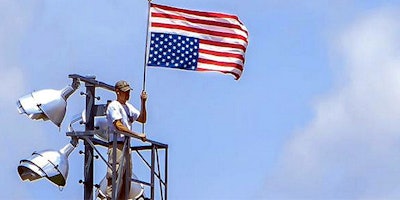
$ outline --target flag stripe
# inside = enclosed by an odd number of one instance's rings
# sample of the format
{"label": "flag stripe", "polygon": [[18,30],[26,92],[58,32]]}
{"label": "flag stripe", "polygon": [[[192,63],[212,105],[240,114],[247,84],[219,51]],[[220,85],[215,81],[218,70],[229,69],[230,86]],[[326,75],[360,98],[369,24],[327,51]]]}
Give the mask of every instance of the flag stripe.
{"label": "flag stripe", "polygon": [[151,4],[151,7],[155,8],[159,8],[165,10],[176,12],[179,12],[194,15],[207,17],[222,18],[230,18],[239,21],[238,17],[234,15],[231,15],[222,13],[206,12],[190,10],[173,7],[163,5],[155,4]]}
{"label": "flag stripe", "polygon": [[[226,57],[210,55],[211,54],[199,54],[199,58],[216,61],[221,64],[224,63],[229,63],[233,65],[231,66],[235,66],[239,65],[241,66],[243,65],[243,61],[239,59],[235,58]],[[223,67],[225,67],[224,65]]]}
{"label": "flag stripe", "polygon": [[197,71],[204,72],[221,72],[225,74],[230,74],[234,76],[236,78],[234,79],[239,79],[242,73],[242,71],[235,68],[229,67],[222,67],[214,65],[206,64],[199,63],[199,65],[197,69]]}
{"label": "flag stripe", "polygon": [[239,54],[230,53],[224,52],[213,51],[200,48],[199,51],[199,53],[201,53],[213,55],[217,56],[226,57],[237,58],[241,60],[245,60],[244,59],[243,55]]}
{"label": "flag stripe", "polygon": [[[240,36],[247,39],[248,35],[244,31],[237,29],[231,28],[227,28],[219,26],[200,24],[194,23],[186,21],[173,19],[156,18],[152,18],[151,23],[155,23],[172,25],[176,25],[201,29],[231,34]],[[233,40],[232,41],[240,43],[247,43],[247,41],[234,38],[229,38]],[[152,27],[153,29],[155,28],[162,29],[162,27]],[[199,33],[191,31],[191,33],[195,33],[201,35],[201,33]],[[178,29],[173,29],[176,30],[180,30]]]}
{"label": "flag stripe", "polygon": [[227,62],[223,62],[212,60],[202,58],[198,58],[198,62],[200,63],[211,64],[223,67],[233,67],[238,69],[242,71],[243,69],[242,65],[235,63]]}
{"label": "flag stripe", "polygon": [[212,45],[218,47],[225,47],[233,49],[239,49],[243,51],[243,53],[244,53],[246,49],[247,48],[243,46],[238,44],[234,44],[221,42],[209,40],[203,39],[201,41],[202,44]]}
{"label": "flag stripe", "polygon": [[156,27],[172,29],[182,30],[199,33],[202,34],[206,34],[215,36],[233,38],[240,39],[246,42],[247,42],[247,38],[240,35],[227,33],[215,31],[213,31],[205,29],[196,28],[179,25],[166,24],[153,22],[151,24],[152,27]]}
{"label": "flag stripe", "polygon": [[204,34],[200,34],[193,32],[182,30],[175,29],[161,28],[157,28],[153,27],[149,30],[151,30],[151,32],[160,32],[174,34],[184,35],[194,37],[198,37],[196,38],[202,39],[202,43],[205,44],[212,45],[216,47],[221,47],[230,48],[233,50],[239,51],[240,50],[244,55],[247,45],[248,44],[241,40],[229,38],[214,36]]}
{"label": "flag stripe", "polygon": [[[212,30],[212,31],[223,32],[240,35],[246,39],[245,41],[235,41],[237,39],[229,38],[224,38],[229,40],[232,39],[233,41],[223,41],[230,43],[237,43],[242,44],[246,49],[247,45],[247,40],[248,35],[246,27],[239,21],[235,17],[235,19],[228,18],[202,17],[208,15],[198,16],[188,15],[184,13],[171,12],[171,11],[159,9],[152,8],[152,13],[158,13],[171,15],[184,17],[190,19],[200,19],[212,23],[216,22],[219,23],[230,24],[235,25],[240,27],[240,29],[230,28],[226,28],[222,26],[213,26],[196,23],[189,22],[189,21],[166,18],[155,17],[151,17],[151,22],[166,24],[175,24],[188,27],[193,27]],[[195,32],[189,32],[192,34],[202,35]],[[215,39],[211,38],[211,40],[220,40],[219,38]],[[171,31],[173,30],[167,29],[164,31]],[[160,32],[163,30],[158,30],[155,32]],[[152,31],[153,29],[156,27],[152,27]],[[207,39],[204,36],[203,39]],[[183,9],[178,9],[181,10]],[[175,29],[178,30],[180,29]],[[179,30],[182,31],[184,30]],[[213,35],[208,35],[211,36]]]}
{"label": "flag stripe", "polygon": [[243,31],[247,36],[248,34],[247,30],[243,30],[241,26],[236,24],[229,23],[218,21],[213,21],[195,18],[191,18],[187,17],[164,13],[153,13],[150,15],[154,18],[163,18],[179,20],[189,22],[193,24],[212,25],[210,26],[222,27],[231,29],[235,29],[241,31]]}
{"label": "flag stripe", "polygon": [[[246,27],[243,24],[243,23],[235,19],[229,18],[217,18],[209,16],[205,16],[193,15],[180,12],[176,12],[160,9],[155,8],[151,8],[151,12],[154,13],[158,13],[174,15],[180,16],[192,19],[199,19],[207,21],[216,22],[222,23],[235,25],[241,28],[235,30],[240,30],[245,33],[246,36],[248,36],[248,32]],[[174,20],[176,19],[173,19],[164,18],[162,19]],[[151,17],[153,20],[157,18],[158,17]]]}
{"label": "flag stripe", "polygon": [[214,46],[210,45],[202,44],[200,42],[199,49],[203,50],[207,50],[212,51],[224,53],[231,54],[241,55],[243,58],[242,60],[244,60],[244,59],[243,52],[241,50],[237,50],[228,48]]}

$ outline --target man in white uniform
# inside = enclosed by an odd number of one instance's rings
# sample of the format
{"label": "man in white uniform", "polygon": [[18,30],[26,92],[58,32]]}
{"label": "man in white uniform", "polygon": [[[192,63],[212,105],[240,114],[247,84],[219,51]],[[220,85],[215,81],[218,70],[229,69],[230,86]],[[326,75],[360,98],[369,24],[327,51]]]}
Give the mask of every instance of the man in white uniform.
{"label": "man in white uniform", "polygon": [[[108,158],[108,162],[112,167],[113,161],[113,149],[112,144],[114,137],[113,131],[117,130],[125,134],[117,134],[117,138],[116,159],[117,167],[126,167],[119,165],[122,160],[123,156],[123,143],[126,137],[134,135],[138,136],[143,140],[141,141],[146,141],[146,135],[143,133],[137,133],[132,131],[132,122],[137,121],[142,123],[146,123],[146,105],[147,95],[145,91],[142,91],[141,98],[141,111],[138,110],[128,102],[130,96],[130,92],[132,89],[127,82],[122,80],[123,81],[118,81],[115,85],[115,91],[117,96],[117,100],[112,101],[108,106],[106,111],[109,130],[109,139]],[[112,170],[108,168],[107,173],[107,198],[111,200],[112,194]],[[117,174],[118,178],[120,175],[124,181],[126,175],[130,177],[132,168],[130,153],[130,148],[129,150],[129,154],[126,160],[125,164],[129,165],[127,168],[127,172],[123,171],[123,174]],[[117,199],[125,199],[125,185],[123,180],[122,182],[119,194],[117,194]]]}

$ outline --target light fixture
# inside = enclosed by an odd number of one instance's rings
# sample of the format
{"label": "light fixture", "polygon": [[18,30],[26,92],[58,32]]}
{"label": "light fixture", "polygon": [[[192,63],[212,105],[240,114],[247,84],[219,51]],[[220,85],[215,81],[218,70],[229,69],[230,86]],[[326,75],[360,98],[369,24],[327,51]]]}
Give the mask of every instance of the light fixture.
{"label": "light fixture", "polygon": [[47,150],[38,152],[34,152],[30,158],[26,159],[20,161],[20,165],[18,167],[18,172],[20,177],[23,181],[27,180],[32,181],[40,179],[44,177],[48,179],[53,183],[58,186],[65,186],[69,168],[68,161],[68,157],[75,148],[76,144],[74,145],[70,143],[58,151],[52,150]]}
{"label": "light fixture", "polygon": [[[106,142],[109,142],[108,131],[108,124],[106,116],[95,116],[94,119],[94,129],[96,130],[100,130],[95,132],[95,136],[99,139]],[[68,128],[69,133],[70,132],[74,132],[75,131],[73,127],[73,125],[79,122],[81,125],[86,123],[86,115],[85,117],[86,110],[83,110],[81,114],[74,115]]]}
{"label": "light fixture", "polygon": [[[96,136],[100,139],[106,142],[110,141],[109,140],[108,127],[108,123],[106,117],[107,116],[96,116],[94,119],[94,125],[95,129],[100,130],[95,132],[95,136]],[[85,118],[84,121],[86,121]]]}
{"label": "light fixture", "polygon": [[63,121],[66,111],[67,102],[66,101],[71,94],[79,87],[79,82],[74,79],[72,86],[68,86],[60,90],[46,89],[33,92],[20,98],[17,102],[18,110],[20,114],[26,114],[30,118],[36,120],[49,120],[53,122],[56,126],[60,127],[62,121]]}
{"label": "light fixture", "polygon": [[[144,192],[144,188],[143,184],[132,181],[131,180],[130,194],[129,192],[128,199],[137,199],[142,196]],[[105,176],[101,181],[99,185],[99,187],[96,191],[96,197],[100,198],[101,199],[105,199],[106,197],[107,184],[107,180]],[[134,174],[132,174],[132,178],[138,180],[137,176]]]}

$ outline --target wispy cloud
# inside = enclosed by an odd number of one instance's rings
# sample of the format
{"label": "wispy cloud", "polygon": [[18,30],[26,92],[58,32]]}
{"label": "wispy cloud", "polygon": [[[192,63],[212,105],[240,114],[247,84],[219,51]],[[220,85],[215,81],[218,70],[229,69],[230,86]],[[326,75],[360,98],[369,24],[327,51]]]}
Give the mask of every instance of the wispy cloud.
{"label": "wispy cloud", "polygon": [[[20,159],[29,156],[29,153],[33,152],[32,146],[32,142],[36,144],[41,143],[37,138],[43,138],[42,132],[29,124],[20,125],[21,119],[16,108],[16,101],[26,88],[25,75],[23,72],[24,67],[21,65],[20,48],[25,34],[28,34],[27,30],[31,24],[32,7],[36,6],[32,3],[30,3],[8,0],[3,0],[0,4],[0,34],[0,78],[1,82],[0,91],[0,100],[1,110],[0,114],[2,133],[2,138],[0,141],[0,145],[2,148],[2,153],[0,153],[0,160],[3,160],[3,164],[0,167],[0,176],[7,181],[7,186],[3,184],[4,188],[3,197],[16,199],[27,198],[20,180],[19,180],[16,168]],[[34,136],[28,134],[33,132],[35,132]]]}
{"label": "wispy cloud", "polygon": [[340,82],[330,93],[318,99],[315,108],[316,113],[315,117],[304,130],[296,133],[286,145],[276,171],[267,178],[264,196],[285,199],[296,199],[300,198],[313,199],[351,199],[400,198],[399,178],[400,154],[400,108],[399,104],[400,96],[400,39],[399,10],[389,9],[380,9],[358,19],[339,35],[336,45],[344,66],[337,68]]}

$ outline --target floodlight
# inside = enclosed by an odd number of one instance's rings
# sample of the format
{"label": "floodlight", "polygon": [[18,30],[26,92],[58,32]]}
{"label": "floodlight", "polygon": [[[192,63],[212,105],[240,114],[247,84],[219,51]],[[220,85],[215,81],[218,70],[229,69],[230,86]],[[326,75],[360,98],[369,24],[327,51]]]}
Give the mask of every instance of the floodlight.
{"label": "floodlight", "polygon": [[79,87],[79,83],[75,84],[75,79],[73,86],[68,86],[60,90],[46,89],[33,92],[20,98],[17,102],[18,110],[20,114],[26,114],[30,118],[36,120],[49,120],[53,122],[56,126],[60,127],[62,121],[65,115],[66,111],[67,102],[66,101],[69,96]]}
{"label": "floodlight", "polygon": [[30,158],[26,159],[20,161],[20,165],[18,167],[18,172],[20,176],[23,181],[27,180],[32,181],[45,177],[53,183],[58,186],[65,186],[68,173],[68,157],[75,148],[75,146],[70,143],[58,151],[48,150],[38,152],[34,152]]}
{"label": "floodlight", "polygon": [[[99,131],[95,132],[95,135],[100,139],[107,142],[109,141],[108,126],[108,122],[106,116],[95,116],[94,119],[94,125],[95,129],[100,130],[102,131]],[[85,123],[87,122],[86,117],[86,110],[83,110],[80,118],[84,124]]]}
{"label": "floodlight", "polygon": [[[144,192],[144,188],[143,184],[132,181],[131,182],[130,192],[128,196],[128,199],[137,199],[142,196]],[[99,187],[96,191],[96,197],[100,198],[101,199],[105,199],[106,197],[107,184],[107,180],[105,176],[101,181],[99,185]],[[136,179],[136,180],[138,179],[136,175],[134,174],[132,174],[132,178]]]}

